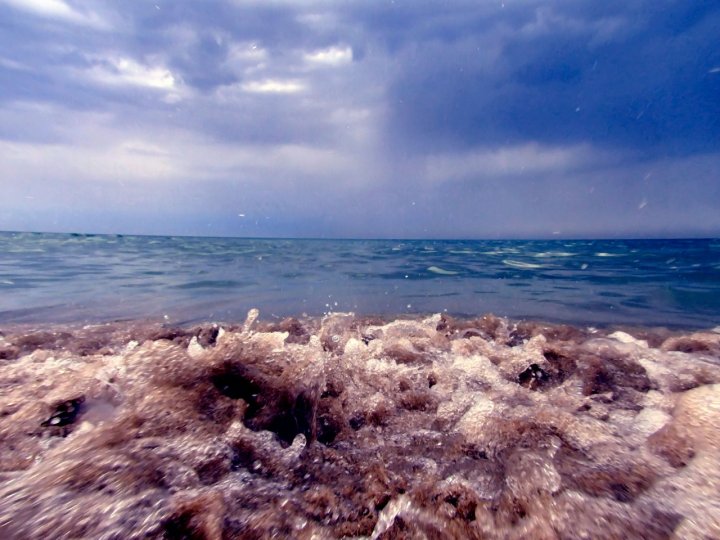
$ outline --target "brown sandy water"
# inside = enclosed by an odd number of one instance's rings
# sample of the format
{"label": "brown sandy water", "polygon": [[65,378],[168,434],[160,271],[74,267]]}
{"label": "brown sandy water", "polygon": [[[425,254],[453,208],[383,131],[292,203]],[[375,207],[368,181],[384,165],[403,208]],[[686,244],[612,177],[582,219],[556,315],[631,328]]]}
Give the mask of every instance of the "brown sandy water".
{"label": "brown sandy water", "polygon": [[153,324],[129,323],[88,326],[5,327],[0,333],[0,538],[344,538],[720,538],[720,332],[682,333],[660,329],[594,329],[511,321],[493,316],[461,320],[443,316],[395,320],[362,318],[347,314],[277,322],[258,321],[253,310],[244,325],[209,325],[172,329]]}

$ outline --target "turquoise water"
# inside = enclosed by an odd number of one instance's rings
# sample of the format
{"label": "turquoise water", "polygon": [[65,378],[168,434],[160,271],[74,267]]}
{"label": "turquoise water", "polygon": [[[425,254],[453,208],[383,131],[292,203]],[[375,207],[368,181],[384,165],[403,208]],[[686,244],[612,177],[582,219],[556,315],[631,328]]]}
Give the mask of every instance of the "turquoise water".
{"label": "turquoise water", "polygon": [[0,233],[0,322],[98,322],[129,319],[161,319],[177,323],[242,320],[250,307],[259,307],[264,318],[343,311],[389,315],[446,312],[457,315],[476,315],[490,312],[504,316],[583,324],[626,324],[704,327],[720,324],[720,240],[542,241],[447,241],[251,239]]}

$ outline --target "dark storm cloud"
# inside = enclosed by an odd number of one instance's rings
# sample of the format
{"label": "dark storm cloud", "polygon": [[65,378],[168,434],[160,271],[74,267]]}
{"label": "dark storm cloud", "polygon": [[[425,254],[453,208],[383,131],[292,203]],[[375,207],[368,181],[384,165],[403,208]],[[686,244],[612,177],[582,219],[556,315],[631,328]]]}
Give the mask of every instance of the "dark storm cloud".
{"label": "dark storm cloud", "polygon": [[[412,28],[402,32],[405,42],[391,45],[397,53],[399,73],[391,85],[392,112],[391,127],[399,137],[413,132],[425,135],[419,143],[426,146],[449,145],[504,144],[530,140],[554,144],[585,142],[604,147],[633,148],[653,152],[682,154],[714,150],[720,133],[720,72],[720,53],[715,36],[720,25],[720,5],[716,3],[660,2],[542,2],[507,3],[505,9],[486,14],[480,27],[467,23],[478,18],[461,10],[423,40],[413,39]],[[426,33],[421,20],[416,22],[421,34]]]}
{"label": "dark storm cloud", "polygon": [[[296,72],[298,58],[292,51],[324,47],[343,41],[353,45],[356,62],[371,57],[386,64],[387,73],[359,73],[371,79],[354,81],[346,100],[351,101],[363,84],[381,83],[387,87],[388,133],[409,146],[501,145],[527,141],[561,144],[584,142],[596,145],[684,153],[710,150],[720,134],[720,72],[720,54],[715,37],[720,24],[720,5],[715,3],[661,2],[478,2],[293,3],[157,1],[131,3],[108,18],[112,29],[74,28],[42,20],[0,3],[3,49],[32,70],[22,71],[0,66],[10,83],[3,85],[0,96],[5,99],[51,99],[77,107],[100,107],[109,103],[148,105],[140,94],[109,88],[88,88],[86,82],[58,72],[58,67],[86,68],[95,61],[88,53],[105,49],[118,49],[137,58],[159,55],[184,84],[204,95],[247,78],[227,65],[233,41],[251,42],[267,51],[278,73]],[[243,112],[256,107],[259,118],[252,132],[275,142],[288,119],[287,133],[301,133],[293,124],[319,118],[313,106],[305,118],[295,104],[255,98],[221,113],[214,102],[191,104],[202,115],[197,124],[216,130],[217,135],[243,139],[249,135],[237,126],[249,124]],[[309,24],[302,16],[329,17],[332,24]]]}

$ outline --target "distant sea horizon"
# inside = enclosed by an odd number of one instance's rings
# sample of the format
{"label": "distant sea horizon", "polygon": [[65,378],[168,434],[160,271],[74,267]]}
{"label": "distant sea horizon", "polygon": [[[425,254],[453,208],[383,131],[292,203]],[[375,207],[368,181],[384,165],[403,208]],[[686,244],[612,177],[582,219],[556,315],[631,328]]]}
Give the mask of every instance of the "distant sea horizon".
{"label": "distant sea horizon", "polygon": [[695,328],[713,327],[720,323],[720,240],[716,238],[547,238],[543,239],[343,238],[279,238],[0,231],[0,323],[72,323],[129,320],[158,320],[176,324],[243,320],[249,308],[259,308],[263,318],[324,315],[333,312],[352,312],[362,315],[402,316],[441,313],[469,317],[490,313],[505,317],[582,325],[648,325]]}
{"label": "distant sea horizon", "polygon": [[180,233],[143,233],[121,232],[93,232],[73,230],[63,231],[39,230],[23,230],[7,229],[0,230],[0,234],[30,234],[49,235],[143,237],[162,237],[261,240],[336,240],[359,241],[550,241],[554,240],[563,241],[623,241],[646,240],[656,241],[673,240],[720,240],[720,232],[716,234],[708,234],[648,235],[571,235],[565,236],[561,233],[534,236],[530,235],[484,236],[372,236],[365,237],[357,236],[329,235],[325,236],[301,235],[297,236],[283,235],[244,235],[222,234]]}

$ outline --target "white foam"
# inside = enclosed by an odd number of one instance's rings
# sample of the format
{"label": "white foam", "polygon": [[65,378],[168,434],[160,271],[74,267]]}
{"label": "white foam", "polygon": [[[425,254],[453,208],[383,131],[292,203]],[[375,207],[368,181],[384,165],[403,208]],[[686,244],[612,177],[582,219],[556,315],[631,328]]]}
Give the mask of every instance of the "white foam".
{"label": "white foam", "polygon": [[546,266],[538,264],[512,260],[508,259],[504,259],[502,262],[506,265],[514,268],[523,269],[538,269],[543,268]]}
{"label": "white foam", "polygon": [[457,275],[458,273],[459,272],[447,270],[436,266],[431,266],[426,269],[430,272],[441,275]]}
{"label": "white foam", "polygon": [[621,331],[617,331],[607,336],[622,343],[629,344],[634,344],[640,347],[644,348],[648,348],[648,342],[645,340],[640,340],[635,338],[629,334]]}

